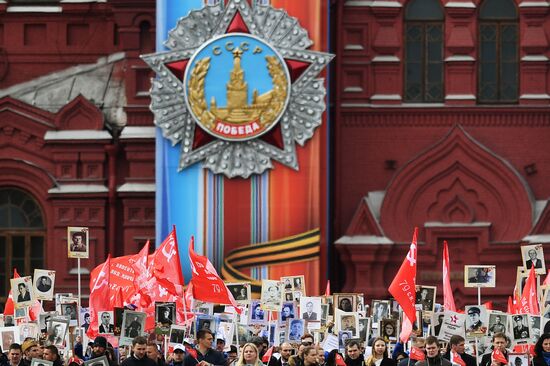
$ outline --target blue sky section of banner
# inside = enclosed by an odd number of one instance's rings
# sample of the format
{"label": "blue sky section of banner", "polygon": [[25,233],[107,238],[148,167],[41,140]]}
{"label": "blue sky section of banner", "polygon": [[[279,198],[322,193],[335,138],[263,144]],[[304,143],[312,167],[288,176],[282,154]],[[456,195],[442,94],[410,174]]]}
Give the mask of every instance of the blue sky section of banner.
{"label": "blue sky section of banner", "polygon": [[[191,278],[191,271],[188,253],[188,245],[191,235],[195,236],[196,250],[200,255],[202,250],[203,236],[203,201],[204,195],[203,170],[199,163],[180,172],[177,171],[180,155],[181,144],[172,147],[170,142],[162,136],[161,130],[157,128],[156,141],[156,242],[158,247],[172,229],[172,224],[176,226],[182,270],[186,284]],[[166,50],[164,43],[170,30],[174,28],[179,18],[186,15],[192,10],[202,8],[204,4],[203,0],[157,0],[157,21],[156,28],[157,32],[156,47],[158,53]]]}

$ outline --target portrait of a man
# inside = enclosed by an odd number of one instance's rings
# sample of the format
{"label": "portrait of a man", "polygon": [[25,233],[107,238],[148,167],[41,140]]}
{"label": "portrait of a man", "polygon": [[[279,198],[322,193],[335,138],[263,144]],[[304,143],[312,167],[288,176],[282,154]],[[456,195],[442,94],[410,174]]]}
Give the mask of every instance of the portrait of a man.
{"label": "portrait of a man", "polygon": [[492,335],[496,333],[506,333],[507,326],[507,319],[508,319],[506,314],[493,313],[488,316],[490,317],[489,318],[488,335]]}
{"label": "portrait of a man", "polygon": [[72,241],[70,246],[70,250],[74,252],[85,252],[86,250],[86,236],[85,232],[77,231],[72,233]]}
{"label": "portrait of a man", "polygon": [[419,286],[416,295],[416,303],[421,305],[423,311],[433,311],[435,304],[435,294],[436,288],[434,287]]}
{"label": "portrait of a man", "polygon": [[112,312],[108,312],[106,311],[101,313],[100,313],[99,317],[101,324],[100,322],[99,329],[99,333],[104,334],[109,333],[113,333],[114,329],[113,319],[112,314]]}
{"label": "portrait of a man", "polygon": [[88,258],[89,252],[89,231],[87,227],[67,227],[68,258]]}
{"label": "portrait of a man", "polygon": [[18,303],[30,301],[31,297],[30,292],[28,287],[24,282],[23,284],[22,282],[18,284],[18,290],[17,301]]}
{"label": "portrait of a man", "polygon": [[53,320],[51,326],[48,332],[48,343],[54,345],[58,346],[63,344],[64,337],[67,324],[54,321]]}
{"label": "portrait of a man", "polygon": [[466,330],[467,334],[481,334],[486,332],[487,328],[482,319],[482,309],[485,310],[485,308],[481,306],[467,306],[466,309],[467,315]]}
{"label": "portrait of a man", "polygon": [[46,276],[41,276],[35,281],[37,281],[36,288],[39,292],[49,292],[52,287],[52,281],[50,277]]}
{"label": "portrait of a man", "polygon": [[495,287],[496,283],[496,266],[492,265],[466,265],[464,272],[464,287]]}
{"label": "portrait of a man", "polygon": [[294,319],[289,322],[288,340],[289,342],[296,343],[300,341],[302,336],[304,333],[304,320],[298,319]]}
{"label": "portrait of a man", "polygon": [[513,335],[515,340],[522,340],[530,338],[530,335],[529,328],[526,321],[527,315],[517,315],[513,316]]}
{"label": "portrait of a man", "polygon": [[292,302],[284,302],[282,306],[280,318],[282,322],[286,322],[287,319],[294,319],[294,303]]}
{"label": "portrait of a man", "polygon": [[521,246],[522,257],[524,264],[525,270],[528,271],[534,266],[536,274],[546,274],[546,267],[544,259],[543,246],[540,244],[536,244],[534,245]]}
{"label": "portrait of a man", "polygon": [[175,310],[175,304],[171,303],[156,303],[156,322],[168,327],[174,322]]}

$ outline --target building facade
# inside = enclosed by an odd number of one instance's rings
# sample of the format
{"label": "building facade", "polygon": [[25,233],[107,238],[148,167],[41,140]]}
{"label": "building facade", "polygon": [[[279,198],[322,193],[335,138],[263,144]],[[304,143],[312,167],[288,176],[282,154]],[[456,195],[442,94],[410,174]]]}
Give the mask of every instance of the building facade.
{"label": "building facade", "polygon": [[154,172],[154,129],[149,106],[148,92],[152,73],[139,58],[139,54],[155,52],[155,1],[34,1],[16,0],[0,3],[0,147],[0,268],[0,303],[4,301],[9,290],[9,281],[15,269],[21,275],[32,275],[35,268],[56,270],[56,292],[77,292],[77,259],[67,259],[67,226],[81,226],[90,227],[90,258],[82,260],[83,287],[87,290],[88,273],[110,253],[114,255],[137,251],[146,241],[155,239]]}
{"label": "building facade", "polygon": [[338,55],[333,80],[333,228],[335,262],[342,270],[335,273],[343,291],[363,291],[369,299],[388,297],[387,289],[408,250],[414,227],[419,227],[418,266],[417,284],[438,286],[437,299],[442,302],[442,264],[443,240],[448,241],[451,260],[451,283],[459,306],[477,302],[477,290],[463,287],[464,264],[496,264],[496,288],[482,290],[482,300],[487,294],[503,310],[516,282],[517,267],[522,265],[520,245],[549,242],[548,207],[550,169],[547,145],[550,137],[548,62],[549,3],[545,1],[503,0],[444,0],[376,1],[346,0],[333,2],[332,9],[334,52]]}

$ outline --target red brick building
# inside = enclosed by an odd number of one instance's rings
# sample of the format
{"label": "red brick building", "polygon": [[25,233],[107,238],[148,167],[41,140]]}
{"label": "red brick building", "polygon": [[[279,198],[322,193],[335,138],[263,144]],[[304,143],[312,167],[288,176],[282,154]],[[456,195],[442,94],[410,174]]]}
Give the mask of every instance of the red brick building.
{"label": "red brick building", "polygon": [[115,255],[137,250],[139,245],[154,237],[154,130],[148,96],[150,71],[139,58],[140,54],[155,51],[155,1],[82,1],[78,0],[40,1],[14,0],[0,3],[0,171],[0,302],[5,299],[9,286],[9,279],[15,267],[21,275],[32,275],[35,268],[56,269],[56,291],[76,293],[77,259],[67,259],[67,226],[88,226],[90,230],[90,259],[82,261],[83,282],[87,285],[87,273],[110,252]]}
{"label": "red brick building", "polygon": [[503,310],[516,280],[516,267],[522,265],[519,245],[526,243],[545,243],[549,241],[550,152],[547,146],[550,141],[548,35],[550,28],[550,7],[547,1],[503,0],[402,0],[378,1],[347,0],[333,2],[332,10],[334,51],[337,55],[333,81],[333,235],[340,271],[334,271],[343,291],[362,291],[369,298],[386,298],[387,289],[406,253],[415,225],[420,229],[417,283],[438,286],[438,302],[442,301],[441,284],[443,240],[447,240],[450,248],[452,285],[458,306],[477,302],[477,290],[463,288],[463,271],[466,264],[496,264],[496,289],[482,290],[482,298],[491,297]]}

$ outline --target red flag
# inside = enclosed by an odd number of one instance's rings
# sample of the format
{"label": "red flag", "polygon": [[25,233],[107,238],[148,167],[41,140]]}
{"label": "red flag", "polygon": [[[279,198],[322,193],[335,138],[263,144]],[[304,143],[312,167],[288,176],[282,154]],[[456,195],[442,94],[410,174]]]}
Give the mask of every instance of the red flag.
{"label": "red flag", "polygon": [[532,315],[539,315],[540,313],[537,294],[536,281],[535,269],[533,264],[530,270],[528,279],[527,279],[520,301],[519,305],[519,309],[521,313],[528,313]]}
{"label": "red flag", "polygon": [[266,363],[269,362],[273,352],[274,346],[273,346],[269,348],[263,356],[262,358],[262,362]]}
{"label": "red flag", "polygon": [[335,358],[335,362],[337,366],[346,366],[346,364],[342,356],[338,353],[336,353]]}
{"label": "red flag", "polygon": [[508,297],[507,309],[507,313],[511,314],[515,314],[513,301],[511,296]]}
{"label": "red flag", "polygon": [[415,228],[409,251],[400,268],[396,276],[393,280],[388,290],[399,303],[411,324],[415,322],[416,318],[415,303],[417,256],[417,238],[418,228]]}
{"label": "red flag", "polygon": [[486,306],[484,307],[488,310],[493,310],[493,303],[492,301],[488,301],[484,303],[483,306]]}
{"label": "red flag", "polygon": [[207,257],[196,254],[194,250],[194,237],[192,237],[189,246],[189,254],[192,270],[192,277],[191,281],[192,285],[193,297],[198,300],[220,304],[231,304],[240,315],[241,311],[233,296]]}
{"label": "red flag", "polygon": [[400,340],[403,344],[407,342],[412,332],[413,328],[412,322],[410,321],[405,313],[403,313],[403,321],[401,325],[401,331],[399,337]]}
{"label": "red flag", "polygon": [[496,347],[492,353],[492,359],[493,361],[505,364],[508,362],[503,353],[497,348]]}
{"label": "red flag", "polygon": [[451,362],[457,364],[461,366],[466,366],[466,363],[456,351],[451,351]]}
{"label": "red flag", "polygon": [[420,361],[425,360],[426,356],[424,352],[419,348],[415,346],[412,346],[411,349],[410,354],[410,358],[414,360]]}
{"label": "red flag", "polygon": [[550,271],[548,271],[548,273],[542,285],[550,285]]}
{"label": "red flag", "polygon": [[447,241],[444,241],[443,260],[443,288],[444,306],[445,310],[449,310],[455,312],[456,312],[456,307],[452,290],[450,282],[450,265],[448,247]]}
{"label": "red flag", "polygon": [[327,283],[325,292],[325,296],[330,296],[331,291],[330,288],[330,280],[327,280]]}
{"label": "red flag", "polygon": [[95,338],[99,332],[98,325],[98,312],[102,310],[111,310],[112,308],[110,297],[110,272],[111,258],[109,254],[107,260],[99,267],[101,267],[96,277],[90,277],[90,291],[89,302],[90,324],[87,331],[87,335],[91,338]]}

